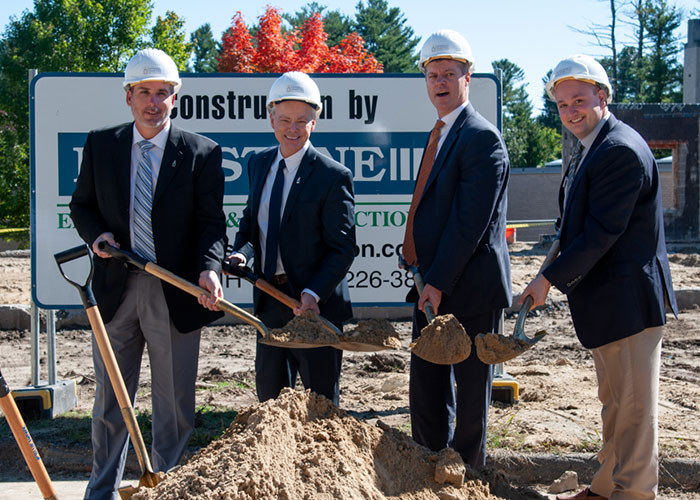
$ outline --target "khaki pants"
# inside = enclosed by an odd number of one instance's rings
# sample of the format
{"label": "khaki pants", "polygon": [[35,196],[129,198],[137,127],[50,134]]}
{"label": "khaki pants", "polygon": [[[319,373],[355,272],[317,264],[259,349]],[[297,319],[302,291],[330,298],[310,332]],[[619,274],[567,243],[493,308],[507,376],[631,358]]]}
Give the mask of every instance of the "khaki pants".
{"label": "khaki pants", "polygon": [[602,404],[603,445],[598,455],[600,466],[592,481],[591,490],[611,500],[652,500],[656,498],[658,483],[658,394],[661,346],[663,327],[652,327],[644,330],[634,335],[592,350],[599,386],[598,396]]}

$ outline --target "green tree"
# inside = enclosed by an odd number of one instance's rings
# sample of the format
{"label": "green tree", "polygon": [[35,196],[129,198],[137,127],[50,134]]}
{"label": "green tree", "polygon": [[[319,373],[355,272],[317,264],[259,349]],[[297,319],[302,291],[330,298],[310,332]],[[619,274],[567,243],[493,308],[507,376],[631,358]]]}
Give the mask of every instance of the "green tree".
{"label": "green tree", "polygon": [[0,39],[0,110],[2,114],[0,139],[0,225],[26,225],[29,215],[28,202],[29,198],[28,135],[28,69],[35,68],[43,72],[54,71],[71,71],[90,72],[122,70],[127,59],[142,42],[147,30],[152,8],[152,0],[34,0],[34,11],[25,10],[20,19],[12,17]]}
{"label": "green tree", "polygon": [[192,52],[192,43],[186,41],[186,33],[184,27],[185,21],[172,11],[167,11],[164,18],[158,16],[156,22],[151,31],[151,36],[152,46],[162,50],[168,54],[176,64],[179,70],[183,71],[187,69],[188,62]]}
{"label": "green tree", "polygon": [[29,196],[28,181],[29,177],[28,154],[28,145],[26,141],[20,141],[17,129],[8,120],[7,112],[0,111],[0,227],[19,228],[29,227]]}
{"label": "green tree", "polygon": [[514,63],[506,58],[492,62],[493,71],[501,73],[503,105],[503,136],[507,147],[511,165],[515,167],[527,167],[538,166],[558,157],[561,152],[561,137],[556,128],[546,126],[540,123],[532,117],[532,105],[529,100],[526,88],[524,71]]}
{"label": "green tree", "polygon": [[678,8],[670,4],[665,0],[651,0],[648,6],[647,36],[649,48],[645,62],[645,74],[643,80],[641,97],[644,102],[673,102],[681,100],[682,76],[682,67],[678,60],[678,55],[681,49],[680,41],[675,31],[681,26],[682,14]]}
{"label": "green tree", "polygon": [[553,72],[551,68],[542,79],[543,89],[542,99],[543,103],[543,108],[537,119],[538,124],[544,127],[551,128],[558,132],[561,131],[561,124],[556,103],[548,95],[545,88],[546,83],[551,79]]}
{"label": "green tree", "polygon": [[366,6],[361,0],[356,7],[356,13],[353,28],[365,41],[368,52],[372,53],[383,66],[385,72],[417,72],[418,55],[413,53],[419,41],[419,37],[414,37],[414,31],[411,27],[406,25],[406,19],[398,7],[389,8],[387,0],[368,0]]}
{"label": "green tree", "polygon": [[193,71],[199,73],[217,72],[217,59],[219,51],[217,44],[213,36],[210,24],[206,23],[193,32],[190,37],[190,42],[192,46],[194,54]]}

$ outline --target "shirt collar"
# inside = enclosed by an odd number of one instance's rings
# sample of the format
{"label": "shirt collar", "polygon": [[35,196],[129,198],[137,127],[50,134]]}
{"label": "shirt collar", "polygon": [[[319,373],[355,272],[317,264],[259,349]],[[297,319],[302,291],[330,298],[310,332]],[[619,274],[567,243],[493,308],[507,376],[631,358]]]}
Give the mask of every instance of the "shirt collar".
{"label": "shirt collar", "polygon": [[283,157],[278,146],[277,156],[275,161],[275,165],[279,164],[279,162],[284,158],[286,169],[290,172],[295,171],[299,166],[304,156],[309,148],[311,144],[309,140],[307,140],[303,147],[300,150],[286,158]]}
{"label": "shirt collar", "polygon": [[[169,136],[170,126],[171,124],[169,119],[165,126],[157,135],[150,139],[148,141],[154,144],[154,145],[164,151]],[[133,137],[132,146],[146,139],[144,139],[137,129],[135,123],[133,126]]]}
{"label": "shirt collar", "polygon": [[611,114],[606,106],[605,113],[599,122],[596,126],[587,136],[580,140],[581,144],[584,146],[585,150],[589,150],[592,145],[600,131],[609,118]]}
{"label": "shirt collar", "polygon": [[441,131],[448,131],[454,123],[460,114],[468,105],[468,101],[465,102],[443,117],[438,119],[441,119],[446,125],[442,127]]}

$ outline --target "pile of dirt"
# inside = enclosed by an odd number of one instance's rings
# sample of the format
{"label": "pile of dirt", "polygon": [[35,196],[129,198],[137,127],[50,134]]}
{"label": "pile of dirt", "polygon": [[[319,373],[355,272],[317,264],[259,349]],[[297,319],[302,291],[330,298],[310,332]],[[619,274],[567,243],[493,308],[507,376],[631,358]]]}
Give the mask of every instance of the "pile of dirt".
{"label": "pile of dirt", "polygon": [[347,342],[360,343],[379,346],[391,349],[401,349],[401,341],[395,329],[391,323],[384,319],[366,319],[358,321],[356,327],[350,329],[346,332],[344,332],[341,338],[343,342]]}
{"label": "pile of dirt", "polygon": [[464,361],[471,353],[471,340],[455,316],[451,314],[437,316],[430,324],[423,328],[419,337],[411,345],[412,352],[421,358],[430,362],[443,365],[454,364]]}
{"label": "pile of dirt", "polygon": [[347,499],[384,500],[388,498],[406,500],[484,500],[501,498],[490,494],[488,485],[464,464],[457,453],[450,449],[435,453],[417,444],[404,434],[386,426],[375,427],[354,418],[336,407],[326,398],[311,393],[285,389],[277,399],[255,405],[240,413],[225,435],[201,451],[182,467],[166,475],[164,480],[154,488],[142,490],[131,498],[135,500],[192,500],[215,499],[242,500],[266,498],[285,499]]}

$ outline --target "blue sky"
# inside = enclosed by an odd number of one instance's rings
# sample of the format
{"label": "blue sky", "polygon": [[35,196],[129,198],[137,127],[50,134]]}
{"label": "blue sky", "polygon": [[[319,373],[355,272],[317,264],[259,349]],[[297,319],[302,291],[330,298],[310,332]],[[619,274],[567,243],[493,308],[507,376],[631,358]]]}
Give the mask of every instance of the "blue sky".
{"label": "blue sky", "polygon": [[[541,106],[542,78],[560,59],[575,53],[585,53],[592,56],[608,55],[605,49],[595,46],[591,38],[573,31],[570,26],[583,29],[592,24],[607,24],[609,20],[609,2],[604,0],[496,0],[491,2],[468,0],[439,0],[432,2],[409,0],[389,0],[389,6],[400,6],[408,24],[422,40],[438,29],[449,28],[461,32],[471,44],[478,72],[491,72],[491,61],[506,58],[514,62],[524,70],[528,91],[536,109]],[[229,0],[154,0],[154,16],[165,14],[166,10],[173,10],[185,19],[188,33],[209,22],[217,38],[230,26],[232,16],[240,9],[248,25],[255,24],[268,2],[285,12],[295,12],[306,0],[249,1],[237,6]],[[12,15],[19,17],[25,9],[33,10],[33,0],[0,0],[0,20],[3,30]],[[318,0],[320,4],[354,17],[356,1]],[[699,0],[669,0],[685,10],[686,15],[700,7]],[[623,24],[617,34],[621,43],[630,43],[630,35],[623,30],[627,29]],[[680,32],[682,42],[686,41],[687,21],[683,20]]]}

